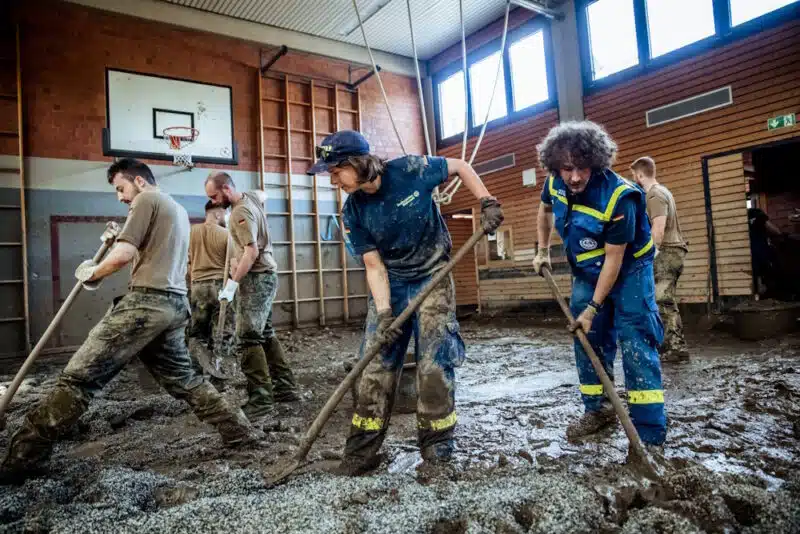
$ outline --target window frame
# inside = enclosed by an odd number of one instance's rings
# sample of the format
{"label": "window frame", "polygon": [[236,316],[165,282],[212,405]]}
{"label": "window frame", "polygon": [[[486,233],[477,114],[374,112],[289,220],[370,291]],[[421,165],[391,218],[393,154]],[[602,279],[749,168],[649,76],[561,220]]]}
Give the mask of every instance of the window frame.
{"label": "window frame", "polygon": [[[550,24],[543,16],[535,18],[508,32],[505,50],[502,55],[504,80],[505,84],[506,112],[505,116],[489,121],[486,127],[487,131],[507,125],[557,106],[557,93]],[[513,88],[509,49],[515,42],[535,33],[540,29],[543,33],[546,73],[549,99],[514,112]],[[463,131],[446,138],[442,138],[442,127],[439,85],[449,77],[462,69],[462,59],[460,54],[458,58],[435,73],[432,77],[436,143],[438,149],[460,143],[463,136]],[[469,123],[467,129],[467,138],[479,136],[482,125],[472,126],[475,121],[472,99],[472,92],[469,71],[473,64],[499,51],[501,42],[501,36],[468,53],[467,58],[467,70],[465,74],[467,81],[467,98],[466,103],[469,116]]]}
{"label": "window frame", "polygon": [[780,25],[800,15],[800,2],[793,3],[736,26],[732,26],[730,0],[712,0],[715,26],[715,32],[710,36],[657,57],[653,58],[651,52],[645,0],[633,0],[634,15],[639,64],[597,80],[592,80],[591,53],[588,28],[587,8],[599,0],[576,0],[575,5],[579,44],[579,50],[584,89],[586,95],[655,71],[723,45]]}

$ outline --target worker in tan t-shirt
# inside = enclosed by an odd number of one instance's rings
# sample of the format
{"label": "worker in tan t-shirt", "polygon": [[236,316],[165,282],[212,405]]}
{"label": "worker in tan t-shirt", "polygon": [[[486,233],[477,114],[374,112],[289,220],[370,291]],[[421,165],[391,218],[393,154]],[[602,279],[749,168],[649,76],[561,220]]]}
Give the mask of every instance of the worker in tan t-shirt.
{"label": "worker in tan t-shirt", "polygon": [[0,469],[0,482],[13,482],[25,477],[49,457],[55,440],[79,420],[94,395],[110,382],[129,361],[138,356],[161,385],[174,397],[187,401],[200,419],[215,426],[227,445],[237,445],[255,440],[260,435],[251,426],[241,410],[232,407],[203,376],[196,374],[186,348],[185,331],[189,315],[185,278],[188,252],[189,222],[186,210],[166,194],[160,191],[148,166],[134,159],[121,159],[108,169],[108,181],[115,187],[119,201],[131,205],[128,217],[114,247],[98,265],[87,259],[76,269],[76,277],[83,283],[98,282],[131,263],[132,268],[129,292],[117,301],[90,333],[84,343],[72,357],[49,395],[28,413],[21,427],[11,439],[9,450]]}
{"label": "worker in tan t-shirt", "polygon": [[189,266],[191,285],[190,297],[191,317],[188,338],[190,353],[198,359],[201,367],[213,377],[221,377],[219,370],[228,355],[233,336],[234,320],[233,306],[226,307],[224,332],[218,333],[221,339],[216,340],[213,329],[217,328],[221,306],[218,297],[226,277],[224,271],[229,239],[229,234],[226,228],[225,214],[226,210],[220,206],[214,206],[209,200],[205,207],[206,220],[202,223],[191,226],[189,242]]}
{"label": "worker in tan t-shirt", "polygon": [[654,261],[654,271],[656,287],[656,299],[665,330],[665,334],[660,353],[663,361],[679,361],[688,359],[689,355],[683,331],[676,295],[676,286],[683,269],[684,259],[689,249],[682,235],[674,199],[670,191],[656,180],[656,166],[654,160],[648,157],[643,157],[636,160],[631,166],[634,180],[646,191],[647,214],[651,224],[653,241],[657,248],[657,255]]}
{"label": "worker in tan t-shirt", "polygon": [[264,205],[265,197],[263,191],[237,192],[232,179],[227,173],[217,172],[210,174],[205,183],[206,193],[214,205],[232,208],[229,225],[234,247],[234,254],[231,260],[231,277],[219,295],[220,299],[232,300],[237,290],[240,295],[236,299],[236,351],[240,358],[242,369],[248,380],[248,400],[244,407],[245,414],[254,422],[274,409],[274,401],[287,402],[299,399],[294,378],[272,326],[272,304],[277,292],[277,265],[274,261]]}

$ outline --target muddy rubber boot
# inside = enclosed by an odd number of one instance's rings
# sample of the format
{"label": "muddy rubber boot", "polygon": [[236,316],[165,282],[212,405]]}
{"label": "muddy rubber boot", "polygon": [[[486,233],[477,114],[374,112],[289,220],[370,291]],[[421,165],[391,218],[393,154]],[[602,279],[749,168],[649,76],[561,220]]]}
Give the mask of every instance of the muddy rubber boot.
{"label": "muddy rubber boot", "polygon": [[256,422],[274,410],[273,390],[265,355],[262,347],[258,345],[244,348],[242,356],[241,368],[247,379],[248,400],[242,408],[244,413],[251,422]]}
{"label": "muddy rubber boot", "polygon": [[249,391],[248,400],[242,407],[242,411],[251,423],[256,423],[261,421],[267,416],[273,413],[275,409],[274,401],[271,392],[264,388],[255,388]]}
{"label": "muddy rubber boot", "polygon": [[28,479],[44,474],[47,470],[46,465],[52,451],[52,442],[42,437],[26,418],[22,427],[13,435],[8,451],[0,465],[0,485],[21,485]]}
{"label": "muddy rubber boot", "polygon": [[452,458],[453,450],[454,448],[452,442],[445,441],[428,446],[421,449],[421,456],[425,462],[440,463],[448,463]]}
{"label": "muddy rubber boot", "polygon": [[604,403],[603,407],[599,410],[595,411],[587,411],[578,419],[568,425],[566,433],[568,441],[575,441],[594,434],[616,422],[616,416],[610,403]]}
{"label": "muddy rubber boot", "polygon": [[273,385],[273,393],[275,402],[292,402],[300,400],[300,396],[298,395],[296,383],[291,369],[286,360],[282,346],[277,338],[273,336],[264,343],[263,348],[268,366],[270,375]]}

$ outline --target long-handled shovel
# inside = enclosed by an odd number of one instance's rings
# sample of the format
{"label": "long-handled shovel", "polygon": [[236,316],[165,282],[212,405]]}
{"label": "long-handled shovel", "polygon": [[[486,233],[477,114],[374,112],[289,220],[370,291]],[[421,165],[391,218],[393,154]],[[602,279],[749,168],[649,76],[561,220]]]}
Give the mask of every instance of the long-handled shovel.
{"label": "long-handled shovel", "polygon": [[[5,428],[6,420],[6,411],[17,390],[53,334],[83,288],[83,283],[78,281],[70,292],[53,319],[17,373],[0,401],[0,429]],[[107,222],[106,229],[102,236],[103,243],[94,256],[92,260],[96,263],[100,262],[115,241],[120,229],[116,222]]]}
{"label": "long-handled shovel", "polygon": [[[647,477],[657,481],[660,477],[659,471],[646,451],[636,429],[633,424],[614,387],[613,383],[607,374],[596,353],[592,347],[586,334],[582,329],[578,328],[574,333],[586,352],[603,386],[607,397],[611,403],[623,427],[634,453],[638,456]],[[566,301],[559,289],[549,269],[543,265],[542,273],[559,305],[570,324],[575,320]]]}
{"label": "long-handled shovel", "polygon": [[[307,431],[294,455],[276,477],[269,481],[267,485],[272,486],[282,481],[290,475],[300,466],[328,420],[345,394],[357,378],[372,360],[380,351],[382,347],[376,344],[354,366],[333,393]],[[455,266],[478,242],[484,235],[483,229],[478,229],[456,253],[444,267],[437,272],[423,290],[419,292],[400,315],[396,317],[389,328],[398,330],[412,315],[436,286],[440,284],[450,273]]]}

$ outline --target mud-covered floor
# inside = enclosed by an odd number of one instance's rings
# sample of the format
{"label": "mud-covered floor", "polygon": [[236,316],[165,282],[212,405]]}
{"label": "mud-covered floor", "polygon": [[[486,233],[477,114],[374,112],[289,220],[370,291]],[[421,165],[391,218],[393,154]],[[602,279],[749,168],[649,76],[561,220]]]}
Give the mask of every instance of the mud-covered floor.
{"label": "mud-covered floor", "polygon": [[[565,441],[566,422],[581,413],[571,339],[556,319],[549,324],[523,327],[520,322],[462,323],[469,358],[458,372],[458,451],[453,472],[420,476],[406,466],[416,463],[414,415],[394,415],[385,448],[388,460],[374,476],[346,480],[316,469],[268,490],[261,473],[275,471],[291,454],[310,421],[345,374],[342,362],[356,351],[361,333],[353,328],[281,334],[302,387],[304,402],[280,405],[276,421],[267,424],[267,441],[258,449],[231,451],[221,448],[219,438],[191,414],[186,405],[161,392],[138,365],[127,369],[97,398],[74,431],[57,446],[49,474],[18,487],[0,487],[0,532],[397,532],[800,532],[800,337],[791,337],[747,344],[715,331],[691,332],[692,362],[663,366],[670,427],[665,453],[670,469],[661,484],[653,485],[624,466],[628,444],[620,426],[578,446]],[[348,394],[308,457],[318,469],[333,463],[342,448],[352,405]],[[12,405],[8,428],[16,429],[23,414],[51,385],[61,365],[41,366],[26,382]],[[226,394],[241,401],[243,381],[227,387]],[[8,429],[0,434],[0,447],[7,447]],[[621,367],[618,363],[617,383],[622,387]],[[1,376],[0,390],[11,378]]]}

